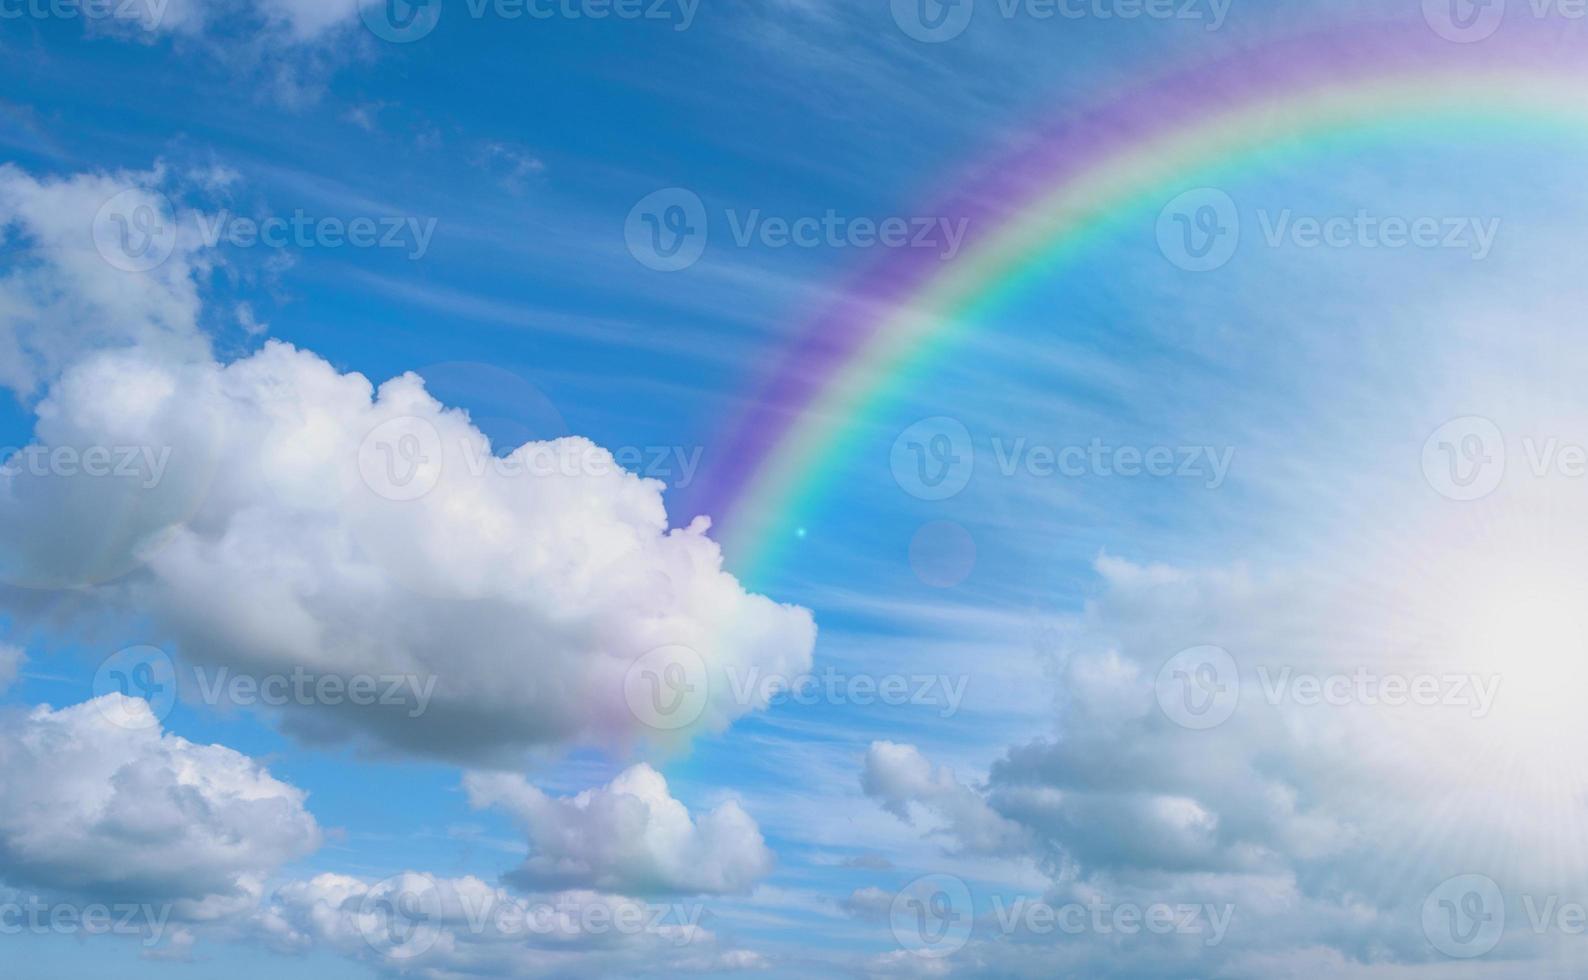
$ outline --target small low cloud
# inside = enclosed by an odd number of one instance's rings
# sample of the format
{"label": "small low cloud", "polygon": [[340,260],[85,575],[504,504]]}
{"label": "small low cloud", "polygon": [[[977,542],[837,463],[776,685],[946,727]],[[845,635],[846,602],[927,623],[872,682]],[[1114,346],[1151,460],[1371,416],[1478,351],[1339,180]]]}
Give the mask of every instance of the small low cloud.
{"label": "small low cloud", "polygon": [[671,795],[666,780],[648,765],[639,764],[621,773],[609,785],[568,797],[552,798],[514,774],[472,773],[465,783],[474,806],[499,808],[510,814],[528,835],[531,855],[506,877],[523,887],[537,889],[583,887],[633,894],[744,894],[772,870],[773,858],[754,820],[732,800],[696,817]]}

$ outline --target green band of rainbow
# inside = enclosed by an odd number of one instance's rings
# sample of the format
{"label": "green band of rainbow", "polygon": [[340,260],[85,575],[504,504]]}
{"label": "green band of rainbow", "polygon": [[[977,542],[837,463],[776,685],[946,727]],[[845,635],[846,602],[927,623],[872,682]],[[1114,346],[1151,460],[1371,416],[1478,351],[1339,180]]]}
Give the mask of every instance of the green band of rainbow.
{"label": "green band of rainbow", "polygon": [[1358,130],[1391,141],[1404,126],[1477,127],[1477,133],[1500,137],[1510,128],[1556,127],[1588,121],[1588,64],[1537,26],[1473,45],[1453,44],[1420,25],[1379,25],[1294,40],[1220,63],[1188,70],[1058,129],[1014,160],[987,169],[1001,180],[966,194],[963,200],[996,202],[938,214],[973,213],[981,234],[951,263],[906,256],[871,270],[840,306],[819,319],[739,425],[726,468],[713,474],[714,497],[700,510],[716,515],[724,544],[740,575],[753,582],[790,541],[794,516],[827,490],[862,419],[943,354],[978,311],[1010,294],[1030,271],[1079,250],[1123,215],[1153,215],[1174,196],[1208,181],[1288,156],[1303,156],[1330,140]]}

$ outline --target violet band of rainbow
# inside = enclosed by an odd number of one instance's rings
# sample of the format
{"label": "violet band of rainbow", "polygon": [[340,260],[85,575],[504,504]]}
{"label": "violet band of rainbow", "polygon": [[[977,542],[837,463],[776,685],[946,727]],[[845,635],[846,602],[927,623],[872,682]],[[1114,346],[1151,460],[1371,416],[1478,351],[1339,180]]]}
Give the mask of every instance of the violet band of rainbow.
{"label": "violet band of rainbow", "polygon": [[967,243],[951,262],[931,250],[894,250],[859,273],[834,304],[819,313],[779,359],[778,366],[722,441],[685,515],[708,514],[736,570],[751,582],[791,536],[788,517],[826,489],[855,421],[889,397],[898,381],[941,355],[977,307],[995,301],[1019,283],[1022,273],[1062,251],[1078,249],[1114,216],[1160,205],[1211,175],[1301,154],[1326,140],[1359,130],[1392,142],[1399,124],[1474,130],[1474,138],[1505,135],[1507,129],[1561,128],[1588,123],[1588,40],[1564,36],[1561,24],[1513,18],[1491,37],[1468,45],[1445,40],[1422,21],[1357,23],[1252,47],[1216,61],[1188,65],[1050,125],[1015,150],[975,168],[944,203],[918,212],[967,219]]}

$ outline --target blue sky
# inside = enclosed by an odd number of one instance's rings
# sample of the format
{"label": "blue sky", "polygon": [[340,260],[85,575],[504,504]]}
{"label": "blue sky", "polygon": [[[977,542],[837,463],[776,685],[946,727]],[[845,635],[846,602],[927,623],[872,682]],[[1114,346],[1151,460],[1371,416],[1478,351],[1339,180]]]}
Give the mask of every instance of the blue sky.
{"label": "blue sky", "polygon": [[[780,976],[1374,977],[1576,975],[1570,928],[1535,913],[1583,904],[1579,699],[1580,484],[1582,139],[1558,128],[1512,137],[1451,125],[1336,139],[1270,165],[1184,175],[1235,202],[1243,238],[1227,264],[1188,272],[1159,248],[1160,201],[1123,211],[1087,248],[1043,263],[901,393],[862,419],[827,491],[776,532],[798,538],[756,575],[681,512],[787,344],[873,255],[854,248],[734,243],[743,216],[917,217],[1028,133],[1170,68],[1363,14],[1421,21],[1419,4],[1189,4],[1187,17],[1123,19],[1103,0],[1051,21],[983,9],[948,43],[913,40],[885,2],[655,5],[657,16],[516,18],[448,2],[432,32],[407,44],[379,38],[357,2],[170,0],[154,22],[0,5],[0,386],[0,445],[15,447],[0,503],[0,918],[40,908],[69,922],[9,930],[0,954],[15,976],[592,976],[710,972]],[[659,273],[624,238],[636,202],[670,187],[699,196],[711,233],[699,262]],[[904,432],[965,432],[976,463],[959,494],[926,500],[889,466]],[[1359,216],[1433,219],[1459,235],[1450,247],[1385,249],[1357,230],[1337,247],[1309,247],[1273,222]],[[1172,656],[1228,650],[1241,707],[1209,728],[1178,712]],[[281,709],[205,688],[296,677],[399,684],[398,704],[363,708],[324,692]],[[1126,477],[1094,463],[1056,474],[1034,453],[1096,446],[1168,453],[1179,472]],[[712,680],[681,730],[646,715],[644,665]],[[147,451],[148,485],[40,464],[56,448]],[[297,217],[389,231],[389,248],[307,237],[260,244],[245,229]],[[1161,933],[1016,920],[1033,908],[1185,919]],[[136,271],[104,230],[156,215],[164,261]],[[96,904],[156,917],[109,936],[69,924]],[[1487,493],[1447,476],[1498,453],[1510,463]],[[499,924],[551,907],[579,921],[525,936]],[[1376,695],[1387,676],[1438,692],[1409,708]],[[1347,692],[1318,705],[1273,679],[1282,672]],[[576,466],[539,477],[504,468],[539,451]],[[391,476],[421,455],[445,465]],[[610,928],[617,906],[646,925]]]}

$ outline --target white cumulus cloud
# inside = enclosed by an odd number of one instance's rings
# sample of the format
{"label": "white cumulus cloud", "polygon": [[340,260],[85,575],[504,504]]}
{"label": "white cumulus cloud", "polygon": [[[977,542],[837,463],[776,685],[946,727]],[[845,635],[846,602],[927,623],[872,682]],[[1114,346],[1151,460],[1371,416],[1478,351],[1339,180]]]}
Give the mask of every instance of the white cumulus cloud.
{"label": "white cumulus cloud", "polygon": [[254,760],[223,746],[201,746],[162,731],[143,701],[114,694],[59,710],[44,706],[0,718],[0,882],[53,894],[90,896],[97,900],[173,903],[181,915],[202,918],[252,906],[264,877],[318,847],[321,831],[304,806],[305,793],[275,779]]}
{"label": "white cumulus cloud", "polygon": [[915,746],[878,740],[870,745],[865,757],[862,779],[862,789],[902,821],[911,822],[913,807],[923,807],[946,823],[946,833],[964,850],[976,853],[997,854],[1017,849],[1025,843],[1022,829],[993,810],[975,790],[961,783],[947,767],[934,768]]}
{"label": "white cumulus cloud", "polygon": [[562,798],[550,797],[517,775],[494,773],[470,773],[465,783],[475,806],[497,806],[511,814],[528,834],[532,855],[508,877],[516,883],[531,888],[585,887],[636,894],[683,893],[745,893],[771,870],[773,859],[754,820],[733,800],[695,818],[671,793],[663,776],[642,763],[619,774],[609,785]]}
{"label": "white cumulus cloud", "polygon": [[[192,661],[262,676],[304,669],[315,676],[398,678],[409,695],[394,704],[293,704],[289,721],[308,737],[334,739],[359,734],[400,750],[478,760],[564,742],[618,743],[667,734],[647,711],[635,709],[636,661],[660,647],[690,650],[701,696],[686,731],[721,728],[756,705],[734,698],[729,670],[796,674],[808,666],[815,632],[809,613],[748,593],[727,573],[705,522],[670,529],[659,484],[624,472],[602,448],[578,438],[521,446],[506,465],[466,415],[438,404],[412,374],[375,387],[360,375],[341,373],[313,354],[273,342],[258,353],[230,364],[173,363],[134,352],[108,352],[71,368],[39,408],[38,442],[45,446],[147,448],[141,477],[90,479],[0,471],[0,523],[18,544],[5,570],[15,581],[82,586],[130,572],[92,595],[154,618]],[[391,499],[390,470],[410,430],[424,436],[410,487],[433,484],[417,499]]]}
{"label": "white cumulus cloud", "polygon": [[[178,231],[169,203],[156,190],[162,176],[157,171],[36,178],[11,165],[0,165],[0,253],[8,257],[0,281],[0,385],[27,397],[86,350],[134,346],[167,356],[203,356],[210,347],[197,326],[201,305],[194,275],[205,267],[197,238]],[[115,267],[105,256],[118,257],[122,247],[154,257],[169,249],[164,261],[139,273]]]}
{"label": "white cumulus cloud", "polygon": [[705,910],[698,904],[657,904],[592,890],[568,890],[517,896],[473,877],[445,878],[409,871],[375,883],[339,874],[324,874],[277,888],[240,933],[283,952],[329,951],[360,960],[388,974],[436,976],[594,977],[656,973],[675,975],[754,968],[764,962],[756,953],[718,946],[717,936],[700,924]]}

